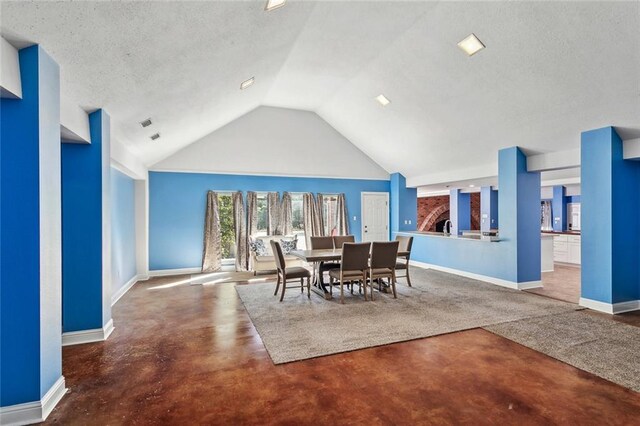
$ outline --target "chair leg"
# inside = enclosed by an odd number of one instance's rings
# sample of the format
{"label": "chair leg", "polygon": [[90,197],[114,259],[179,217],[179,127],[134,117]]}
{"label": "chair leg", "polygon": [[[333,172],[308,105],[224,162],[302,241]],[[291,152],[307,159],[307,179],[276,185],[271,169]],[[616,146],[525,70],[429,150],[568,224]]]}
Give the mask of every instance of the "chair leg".
{"label": "chair leg", "polygon": [[340,280],[340,293],[341,303],[344,304],[344,282],[342,274],[341,273]]}
{"label": "chair leg", "polygon": [[274,296],[277,295],[279,289],[280,283],[280,274],[278,271],[277,276],[277,283],[276,288],[274,294]]}
{"label": "chair leg", "polygon": [[363,292],[364,290],[364,298],[366,302],[367,300],[367,284],[366,277],[366,273],[367,272],[363,273],[363,277],[362,284],[364,287]]}
{"label": "chair leg", "polygon": [[397,299],[396,286],[396,278],[395,269],[392,274],[391,281],[393,293],[394,299]]}
{"label": "chair leg", "polygon": [[300,278],[300,285],[301,293],[304,293],[304,278]]}
{"label": "chair leg", "polygon": [[409,269],[409,265],[407,260],[406,277],[409,288],[410,287],[412,286],[410,276]]}
{"label": "chair leg", "polygon": [[[369,275],[369,281],[370,297],[373,302],[374,299],[374,294],[373,279],[372,270]],[[366,291],[366,286],[365,288],[365,293]]]}
{"label": "chair leg", "polygon": [[310,299],[310,281],[311,281],[310,277],[307,277],[307,287],[308,299]]}
{"label": "chair leg", "polygon": [[285,294],[286,286],[286,278],[287,277],[283,276],[282,289],[281,297],[280,298],[280,302],[282,302]]}

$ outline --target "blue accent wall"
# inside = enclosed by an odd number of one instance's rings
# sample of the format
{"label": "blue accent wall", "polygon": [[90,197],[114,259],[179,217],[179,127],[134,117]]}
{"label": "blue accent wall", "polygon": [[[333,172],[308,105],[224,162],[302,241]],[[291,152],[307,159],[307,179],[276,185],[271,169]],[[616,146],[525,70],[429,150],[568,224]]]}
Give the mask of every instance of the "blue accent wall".
{"label": "blue accent wall", "polygon": [[500,221],[500,242],[490,242],[437,236],[414,234],[414,241],[412,253],[412,259],[422,262],[519,283],[541,280],[541,246],[539,209],[540,211],[540,174],[526,172],[526,157],[518,147],[499,150],[499,178],[498,205]]}
{"label": "blue accent wall", "polygon": [[207,190],[230,191],[284,192],[345,193],[346,197],[350,231],[359,241],[361,237],[361,192],[390,192],[390,181],[378,180],[310,178],[192,173],[149,172],[149,270],[158,270],[201,267],[206,194]]}
{"label": "blue accent wall", "polygon": [[481,187],[481,231],[485,232],[499,227],[498,218],[498,191],[493,189],[489,186]]}
{"label": "blue accent wall", "polygon": [[567,199],[565,195],[565,187],[561,185],[553,186],[552,213],[552,222],[554,231],[563,231],[567,229],[567,219],[566,215],[567,207]]}
{"label": "blue accent wall", "polygon": [[406,178],[399,173],[393,173],[390,177],[390,201],[391,207],[390,214],[391,232],[402,231],[409,231],[417,229],[417,188],[406,188]]}
{"label": "blue accent wall", "polygon": [[460,235],[463,231],[471,229],[471,210],[470,193],[463,193],[458,189],[452,189],[450,192],[450,216],[452,223],[451,233],[455,235]]}
{"label": "blue accent wall", "polygon": [[112,294],[116,293],[131,279],[136,275],[136,240],[135,217],[135,180],[112,167],[110,171],[111,183],[110,187],[111,193],[111,274],[112,278],[111,287]]}
{"label": "blue accent wall", "polygon": [[581,139],[581,213],[582,297],[606,303],[615,303],[640,299],[640,272],[637,267],[640,256],[640,222],[639,218],[640,204],[640,163],[623,159],[623,143],[612,126],[599,129],[583,132]]}
{"label": "blue accent wall", "polygon": [[103,182],[102,158],[103,128],[103,110],[98,110],[89,115],[91,145],[62,143],[62,218],[63,236],[62,240],[63,258],[63,331],[67,332],[103,328],[102,264],[103,218],[102,200]]}
{"label": "blue accent wall", "polygon": [[[8,406],[40,400],[62,374],[59,314],[59,296],[60,277],[50,276],[49,266],[54,258],[41,260],[41,245],[48,244],[48,248],[55,250],[52,241],[41,241],[41,207],[51,207],[46,201],[41,205],[40,194],[49,186],[55,186],[58,182],[40,182],[40,161],[57,161],[57,157],[41,158],[41,149],[54,153],[59,146],[59,67],[38,45],[19,50],[20,69],[23,99],[0,99],[0,233],[0,406]],[[52,267],[59,272],[59,264]],[[46,265],[41,270],[41,262]]]}

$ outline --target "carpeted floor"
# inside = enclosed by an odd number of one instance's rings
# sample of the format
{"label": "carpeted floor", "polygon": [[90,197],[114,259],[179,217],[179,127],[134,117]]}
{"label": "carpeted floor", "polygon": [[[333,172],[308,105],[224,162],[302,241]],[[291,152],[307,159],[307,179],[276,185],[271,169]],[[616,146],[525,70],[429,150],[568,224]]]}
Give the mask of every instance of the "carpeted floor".
{"label": "carpeted floor", "polygon": [[605,318],[596,317],[585,312],[572,312],[563,314],[532,318],[484,327],[487,330],[557,359],[578,368],[636,391],[640,393],[640,328],[618,322]]}
{"label": "carpeted floor", "polygon": [[274,284],[270,283],[235,287],[273,362],[278,364],[358,349],[442,334],[523,319],[575,311],[578,306],[441,272],[414,268],[412,274],[413,289],[403,284],[398,286],[398,299],[393,299],[391,295],[378,293],[375,302],[364,302],[361,295],[349,295],[343,306],[337,299],[326,301],[313,293],[310,300],[297,289],[290,289],[282,303],[273,295]]}

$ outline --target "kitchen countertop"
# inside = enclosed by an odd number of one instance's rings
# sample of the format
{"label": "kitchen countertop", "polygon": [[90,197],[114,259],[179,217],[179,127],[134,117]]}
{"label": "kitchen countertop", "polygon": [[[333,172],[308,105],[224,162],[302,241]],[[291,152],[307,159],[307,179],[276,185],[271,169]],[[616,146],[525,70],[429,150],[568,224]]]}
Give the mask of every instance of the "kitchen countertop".
{"label": "kitchen countertop", "polygon": [[579,231],[574,231],[568,230],[566,231],[541,231],[542,233],[547,234],[568,235],[581,235],[581,232]]}
{"label": "kitchen countertop", "polygon": [[498,242],[500,241],[499,237],[495,237],[483,238],[478,234],[464,235],[446,235],[442,232],[420,231],[399,231],[398,234],[402,234],[417,235],[433,237],[444,238],[455,240],[467,240],[483,242]]}

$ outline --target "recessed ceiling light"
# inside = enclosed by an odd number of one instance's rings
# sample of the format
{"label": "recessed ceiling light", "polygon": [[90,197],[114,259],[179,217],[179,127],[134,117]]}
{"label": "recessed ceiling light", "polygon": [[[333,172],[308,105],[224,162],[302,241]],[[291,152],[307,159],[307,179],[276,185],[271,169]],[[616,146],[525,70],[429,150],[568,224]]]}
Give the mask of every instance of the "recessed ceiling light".
{"label": "recessed ceiling light", "polygon": [[270,11],[278,8],[284,6],[286,0],[267,0],[266,6],[265,9],[266,11]]}
{"label": "recessed ceiling light", "polygon": [[158,140],[156,139],[160,138],[160,134],[158,133],[156,133],[150,136],[151,141],[152,140]]}
{"label": "recessed ceiling light", "polygon": [[242,82],[240,86],[240,89],[243,90],[249,87],[254,83],[255,79],[256,78],[252,77],[251,78]]}
{"label": "recessed ceiling light", "polygon": [[382,94],[380,94],[375,98],[382,106],[386,106],[391,102],[387,97]]}
{"label": "recessed ceiling light", "polygon": [[151,119],[149,118],[141,122],[140,123],[143,128],[145,128],[151,125],[152,123]]}
{"label": "recessed ceiling light", "polygon": [[470,185],[468,186],[472,188],[476,186],[474,184],[470,184]]}
{"label": "recessed ceiling light", "polygon": [[458,46],[470,56],[485,48],[485,45],[472,33],[467,37],[463,40],[458,43]]}

